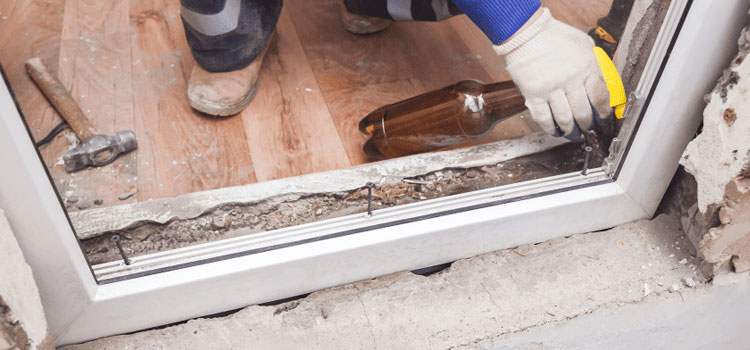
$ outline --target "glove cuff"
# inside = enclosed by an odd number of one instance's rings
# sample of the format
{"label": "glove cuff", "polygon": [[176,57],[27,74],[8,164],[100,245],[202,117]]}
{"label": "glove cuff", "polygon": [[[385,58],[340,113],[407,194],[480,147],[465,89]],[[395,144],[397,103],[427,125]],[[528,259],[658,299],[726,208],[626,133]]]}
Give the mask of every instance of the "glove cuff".
{"label": "glove cuff", "polygon": [[514,51],[541,33],[547,30],[552,22],[555,20],[552,16],[548,8],[543,8],[541,16],[528,27],[522,31],[518,33],[510,40],[500,45],[493,46],[494,51],[498,54],[504,56]]}
{"label": "glove cuff", "polygon": [[454,0],[454,2],[487,36],[494,44],[500,44],[516,33],[532,16],[541,6],[540,0]]}

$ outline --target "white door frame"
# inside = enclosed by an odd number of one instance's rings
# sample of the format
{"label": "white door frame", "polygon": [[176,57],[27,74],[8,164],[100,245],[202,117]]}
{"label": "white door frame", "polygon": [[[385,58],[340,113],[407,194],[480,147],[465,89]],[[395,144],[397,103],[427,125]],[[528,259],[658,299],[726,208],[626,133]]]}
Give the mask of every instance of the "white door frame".
{"label": "white door frame", "polygon": [[[645,101],[635,101],[643,108],[642,121],[614,180],[596,168],[589,177],[567,175],[378,211],[373,218],[353,216],[272,232],[287,237],[314,233],[315,238],[296,244],[293,238],[271,249],[241,254],[259,240],[236,241],[234,257],[193,264],[154,274],[98,285],[85,259],[67,215],[5,85],[0,83],[0,208],[4,209],[38,283],[51,331],[58,346],[175,322],[396,272],[430,266],[496,250],[567,235],[601,229],[652,216],[677,167],[679,157],[700,123],[704,98],[735,53],[736,41],[747,16],[748,0],[674,0],[639,87]],[[156,255],[137,259],[145,266],[160,258]],[[321,232],[342,232],[342,225],[351,232],[320,237]],[[97,267],[102,270],[117,268],[109,265]],[[684,22],[677,38],[673,33]]]}

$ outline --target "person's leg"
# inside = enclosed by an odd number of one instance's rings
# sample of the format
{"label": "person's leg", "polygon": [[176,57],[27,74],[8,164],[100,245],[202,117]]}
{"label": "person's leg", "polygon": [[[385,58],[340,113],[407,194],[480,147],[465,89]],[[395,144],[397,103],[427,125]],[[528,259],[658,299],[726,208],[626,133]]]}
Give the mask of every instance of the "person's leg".
{"label": "person's leg", "polygon": [[397,21],[440,21],[464,13],[450,0],[345,0],[346,7],[352,13],[360,15],[380,18]]}
{"label": "person's leg", "polygon": [[181,0],[181,14],[188,43],[195,60],[209,72],[226,72],[241,69],[249,65],[262,51],[274,30],[282,8],[282,0]]}
{"label": "person's leg", "polygon": [[197,63],[193,68],[188,84],[187,94],[191,106],[197,110],[210,115],[219,116],[227,116],[239,113],[250,103],[255,94],[261,65],[270,44],[282,7],[282,0],[181,0],[181,12],[187,40],[193,56]]}

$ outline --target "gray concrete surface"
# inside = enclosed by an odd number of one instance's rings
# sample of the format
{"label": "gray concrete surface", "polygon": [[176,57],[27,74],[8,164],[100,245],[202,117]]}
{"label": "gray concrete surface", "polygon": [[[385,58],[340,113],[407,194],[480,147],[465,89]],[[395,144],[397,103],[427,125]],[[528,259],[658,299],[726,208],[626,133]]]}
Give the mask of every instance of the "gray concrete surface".
{"label": "gray concrete surface", "polygon": [[461,349],[490,349],[494,350],[515,349],[609,349],[718,349],[727,350],[748,348],[748,316],[750,312],[750,277],[746,274],[721,276],[712,286],[681,292],[679,296],[648,298],[641,303],[629,304],[602,310],[558,324],[547,324],[527,331],[457,347]]}
{"label": "gray concrete surface", "polygon": [[48,333],[45,316],[39,296],[38,290],[30,268],[27,264],[3,211],[0,208],[0,350],[36,350],[53,349]]}
{"label": "gray concrete surface", "polygon": [[[226,317],[194,320],[168,328],[103,339],[81,345],[64,347],[64,350],[119,349],[434,349],[495,347],[517,336],[519,345],[530,339],[540,339],[542,345],[549,340],[529,333],[547,326],[564,327],[577,320],[611,314],[624,305],[650,305],[647,309],[670,305],[682,300],[699,300],[702,294],[712,295],[715,287],[708,285],[698,272],[690,243],[677,229],[678,221],[666,215],[651,221],[641,221],[603,232],[583,234],[498,252],[456,262],[448,270],[426,277],[406,272],[317,292],[303,299],[275,306],[252,306]],[[632,338],[647,337],[661,335],[653,332],[638,333],[634,330]],[[578,344],[586,349],[586,338],[580,338]]]}

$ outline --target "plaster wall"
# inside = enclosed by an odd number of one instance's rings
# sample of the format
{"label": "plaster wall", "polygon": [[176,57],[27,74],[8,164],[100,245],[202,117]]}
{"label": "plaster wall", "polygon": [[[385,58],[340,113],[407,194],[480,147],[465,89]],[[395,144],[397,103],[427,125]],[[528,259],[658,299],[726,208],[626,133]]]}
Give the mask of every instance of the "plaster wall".
{"label": "plaster wall", "polygon": [[30,268],[26,263],[22,253],[2,210],[0,210],[0,350],[41,350],[54,349],[47,332],[47,326],[45,316],[39,296],[38,290]]}
{"label": "plaster wall", "polygon": [[704,111],[703,130],[688,146],[681,160],[687,172],[695,177],[697,185],[697,203],[689,214],[691,227],[701,227],[699,251],[706,263],[706,270],[713,275],[726,271],[739,272],[750,271],[750,62],[746,59],[750,49],[750,27],[743,30],[738,41],[739,52],[728,69],[724,73],[711,94],[706,97],[707,105]]}

